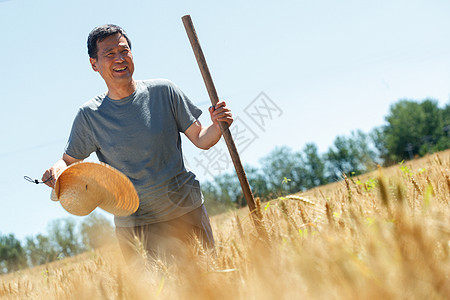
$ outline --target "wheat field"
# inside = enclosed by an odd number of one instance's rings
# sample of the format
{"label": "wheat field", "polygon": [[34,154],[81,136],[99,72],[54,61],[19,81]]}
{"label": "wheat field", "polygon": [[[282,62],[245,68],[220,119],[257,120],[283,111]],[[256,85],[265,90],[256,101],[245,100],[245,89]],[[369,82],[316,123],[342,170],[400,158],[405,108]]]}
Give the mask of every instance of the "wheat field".
{"label": "wheat field", "polygon": [[132,266],[125,266],[118,246],[114,243],[76,257],[6,275],[0,276],[0,298],[5,299],[302,299],[450,299],[450,150],[355,177],[347,176],[341,181],[294,195],[282,197],[258,204],[258,211],[254,212],[261,219],[268,238],[259,238],[247,208],[213,217],[211,221],[216,241],[216,253],[209,252],[194,240],[191,247],[187,247],[183,258],[173,262],[147,260],[143,252],[141,261]]}

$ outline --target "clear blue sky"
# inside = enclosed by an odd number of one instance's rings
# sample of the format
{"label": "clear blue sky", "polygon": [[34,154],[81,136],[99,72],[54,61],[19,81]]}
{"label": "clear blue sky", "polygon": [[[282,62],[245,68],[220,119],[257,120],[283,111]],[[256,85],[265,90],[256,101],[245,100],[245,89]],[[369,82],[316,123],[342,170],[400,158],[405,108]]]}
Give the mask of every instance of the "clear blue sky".
{"label": "clear blue sky", "polygon": [[[276,146],[285,145],[300,151],[308,141],[316,143],[321,153],[326,151],[337,135],[348,135],[352,130],[361,129],[366,132],[382,124],[391,104],[403,98],[419,100],[430,98],[437,99],[442,107],[450,99],[450,2],[443,0],[418,1],[404,0],[366,1],[303,0],[289,1],[172,1],[120,1],[0,0],[1,52],[0,98],[3,107],[0,111],[0,190],[0,234],[13,233],[20,238],[45,232],[49,220],[70,216],[58,203],[49,200],[50,189],[41,185],[37,186],[23,180],[24,175],[40,178],[44,170],[61,157],[75,113],[80,105],[106,89],[101,77],[90,69],[86,48],[86,38],[92,27],[112,22],[123,27],[132,39],[136,79],[169,78],[206,112],[200,121],[207,123],[208,96],[181,21],[182,15],[191,14],[220,97],[226,100],[239,121],[240,131],[247,133],[237,143],[244,148],[240,157],[245,164],[255,165]],[[214,152],[202,153],[184,140],[186,160],[202,181],[208,178],[199,163],[227,149],[221,141]],[[258,109],[267,117],[259,119],[249,113]],[[268,111],[261,106],[263,99],[274,110]],[[261,92],[271,100],[258,98]]]}

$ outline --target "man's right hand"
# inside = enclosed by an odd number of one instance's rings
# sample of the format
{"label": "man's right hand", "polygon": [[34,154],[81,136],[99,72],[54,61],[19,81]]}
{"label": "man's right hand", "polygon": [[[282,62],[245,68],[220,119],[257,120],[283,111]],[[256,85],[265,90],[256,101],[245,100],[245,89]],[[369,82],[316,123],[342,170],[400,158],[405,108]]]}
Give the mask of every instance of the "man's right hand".
{"label": "man's right hand", "polygon": [[54,188],[57,179],[62,172],[70,165],[81,160],[76,159],[66,154],[64,154],[62,159],[58,161],[50,168],[45,171],[42,177],[42,181],[48,186],[52,188]]}

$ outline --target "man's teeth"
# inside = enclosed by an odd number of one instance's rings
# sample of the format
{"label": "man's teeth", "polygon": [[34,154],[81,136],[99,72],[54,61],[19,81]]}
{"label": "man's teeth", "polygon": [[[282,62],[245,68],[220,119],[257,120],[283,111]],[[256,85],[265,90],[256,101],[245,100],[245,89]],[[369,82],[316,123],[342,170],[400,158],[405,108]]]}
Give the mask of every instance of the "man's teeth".
{"label": "man's teeth", "polygon": [[122,67],[124,68],[119,68],[113,69],[116,71],[122,71],[126,69],[126,67]]}

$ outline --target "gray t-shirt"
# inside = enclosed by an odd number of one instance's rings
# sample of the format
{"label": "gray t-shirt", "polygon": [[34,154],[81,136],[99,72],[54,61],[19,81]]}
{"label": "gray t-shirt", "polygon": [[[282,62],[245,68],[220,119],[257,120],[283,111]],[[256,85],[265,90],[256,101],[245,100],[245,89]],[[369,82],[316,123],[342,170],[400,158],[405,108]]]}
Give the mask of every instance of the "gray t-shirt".
{"label": "gray t-shirt", "polygon": [[121,227],[130,227],[170,220],[189,212],[202,205],[203,199],[198,181],[193,173],[186,169],[183,160],[180,132],[184,132],[203,113],[171,81],[160,79],[137,81],[137,89],[132,95],[120,100],[113,100],[104,94],[97,96],[81,106],[75,118],[66,148],[65,153],[77,159],[84,159],[95,151],[99,160],[112,166],[124,173],[134,184],[140,199],[139,209],[129,217],[115,217],[115,225]]}

